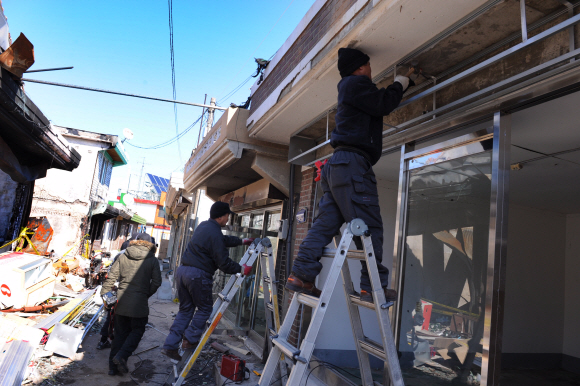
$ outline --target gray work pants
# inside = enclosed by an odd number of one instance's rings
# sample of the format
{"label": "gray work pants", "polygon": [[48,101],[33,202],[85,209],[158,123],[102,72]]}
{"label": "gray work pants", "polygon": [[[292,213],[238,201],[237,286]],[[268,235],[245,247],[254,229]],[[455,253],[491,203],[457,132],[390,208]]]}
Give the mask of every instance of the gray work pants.
{"label": "gray work pants", "polygon": [[181,266],[177,269],[175,277],[177,288],[177,293],[179,300],[179,310],[171,327],[170,332],[163,346],[164,349],[178,349],[183,336],[191,343],[197,343],[200,339],[205,329],[207,321],[211,315],[213,307],[212,291],[213,283],[213,278],[211,274],[203,270],[193,267],[185,266]]}
{"label": "gray work pants", "polygon": [[[331,242],[333,237],[337,235],[343,223],[359,218],[363,220],[369,228],[382,286],[388,287],[389,272],[387,268],[382,265],[383,227],[380,211],[376,179],[370,162],[360,154],[348,151],[337,150],[322,169],[321,184],[324,194],[319,205],[319,213],[307,235],[300,246],[298,254],[293,267],[292,272],[303,281],[313,282],[322,269],[322,265],[319,261],[322,255],[323,248]],[[360,288],[367,291],[372,291],[366,263],[362,261]]]}

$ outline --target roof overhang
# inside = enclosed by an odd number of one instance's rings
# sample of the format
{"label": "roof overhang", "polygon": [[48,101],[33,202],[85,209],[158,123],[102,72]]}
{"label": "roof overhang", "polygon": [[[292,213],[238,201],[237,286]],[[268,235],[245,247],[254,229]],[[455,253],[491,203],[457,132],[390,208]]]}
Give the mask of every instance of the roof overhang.
{"label": "roof overhang", "polygon": [[55,168],[70,171],[78,167],[81,157],[58,132],[52,128],[50,122],[29,98],[9,72],[2,68],[0,74],[0,169],[9,175],[15,182],[23,182],[32,181],[45,176],[48,168]]}
{"label": "roof overhang", "polygon": [[[277,86],[256,110],[252,110],[247,122],[250,137],[287,145],[293,135],[309,125],[336,104],[337,92],[336,86],[340,79],[337,69],[338,49],[348,45],[362,50],[370,56],[374,74],[379,74],[396,64],[410,52],[424,44],[451,25],[489,2],[485,0],[468,0],[464,1],[444,0],[431,1],[417,0],[390,0],[375,1],[359,0],[339,19],[281,82]],[[287,41],[281,50],[279,62],[268,66],[266,77],[273,71],[276,65],[282,65],[284,61],[284,49],[290,46]],[[319,0],[312,7],[320,7]],[[304,20],[298,28],[304,28]]]}
{"label": "roof overhang", "polygon": [[[235,109],[229,108],[215,124],[194,152],[186,164],[184,170],[184,186],[186,191],[192,192],[196,189],[204,187],[208,196],[214,200],[225,193],[233,191],[263,178],[268,178],[277,187],[282,190],[287,190],[287,183],[279,180],[281,175],[283,180],[290,170],[287,164],[288,147],[262,141],[249,137],[244,125],[249,111],[242,109]],[[269,160],[268,164],[276,167],[275,173],[265,166],[264,158]]]}
{"label": "roof overhang", "polygon": [[99,203],[94,209],[92,212],[92,216],[93,218],[97,218],[108,219],[117,217],[120,213],[120,210],[112,206],[105,203]]}

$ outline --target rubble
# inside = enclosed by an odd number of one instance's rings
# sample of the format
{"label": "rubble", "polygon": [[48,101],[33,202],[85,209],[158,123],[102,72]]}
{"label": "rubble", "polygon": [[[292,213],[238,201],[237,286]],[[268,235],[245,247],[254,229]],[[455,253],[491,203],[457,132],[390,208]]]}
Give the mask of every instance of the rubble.
{"label": "rubble", "polygon": [[45,379],[53,379],[55,370],[60,372],[71,365],[80,345],[95,324],[103,314],[104,307],[100,295],[100,286],[90,289],[103,281],[105,275],[100,270],[106,270],[112,260],[109,255],[104,254],[88,259],[80,255],[67,257],[54,256],[50,258],[36,254],[21,252],[7,252],[0,255],[0,284],[2,291],[0,298],[0,385],[39,384]]}

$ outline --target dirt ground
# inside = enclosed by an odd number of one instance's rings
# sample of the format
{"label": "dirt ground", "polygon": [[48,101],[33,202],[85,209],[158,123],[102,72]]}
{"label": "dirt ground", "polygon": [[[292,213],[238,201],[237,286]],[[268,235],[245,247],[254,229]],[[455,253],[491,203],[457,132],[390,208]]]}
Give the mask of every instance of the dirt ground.
{"label": "dirt ground", "polygon": [[[108,376],[108,357],[110,349],[100,350],[95,349],[100,339],[99,331],[101,326],[94,328],[84,341],[78,351],[74,361],[56,355],[40,360],[35,375],[35,383],[44,386],[69,385],[102,386],[159,385],[163,384],[172,368],[171,362],[160,351],[170,327],[173,321],[173,316],[178,312],[178,305],[170,301],[160,300],[153,296],[150,300],[150,311],[149,322],[154,328],[148,327],[135,353],[154,347],[154,348],[129,358],[128,365],[131,373],[123,375]],[[184,384],[215,386],[213,364],[219,357],[218,353],[207,345],[191,373],[191,378]]]}

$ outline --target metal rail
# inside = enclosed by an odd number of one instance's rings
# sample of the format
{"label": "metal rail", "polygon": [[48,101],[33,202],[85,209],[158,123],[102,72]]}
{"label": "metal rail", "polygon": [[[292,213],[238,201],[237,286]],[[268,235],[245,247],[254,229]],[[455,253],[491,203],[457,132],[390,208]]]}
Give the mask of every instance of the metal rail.
{"label": "metal rail", "polygon": [[490,66],[498,61],[511,55],[535,43],[553,35],[567,28],[580,22],[580,14],[579,14],[564,21],[531,38],[500,53],[454,76],[401,103],[396,110],[448,86],[485,68]]}
{"label": "metal rail", "polygon": [[143,95],[126,93],[109,90],[95,88],[52,82],[30,79],[26,78],[22,78],[22,81],[56,86],[98,92],[111,94],[116,95],[132,97],[151,100],[173,103],[192,106],[201,107],[211,109],[223,110],[227,110],[228,108],[203,104],[194,103],[161,98],[146,96]]}

